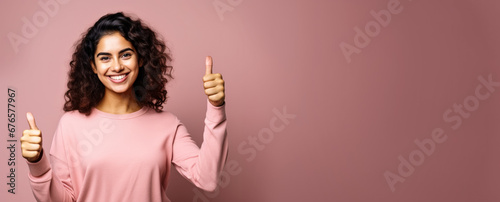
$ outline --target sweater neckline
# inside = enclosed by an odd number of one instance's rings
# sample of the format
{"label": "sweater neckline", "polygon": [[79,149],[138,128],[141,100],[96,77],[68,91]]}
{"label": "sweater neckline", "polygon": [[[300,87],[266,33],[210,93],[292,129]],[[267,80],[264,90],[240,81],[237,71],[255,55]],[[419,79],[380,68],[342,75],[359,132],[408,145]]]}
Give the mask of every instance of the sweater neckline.
{"label": "sweater neckline", "polygon": [[142,107],[142,108],[134,112],[125,114],[114,114],[102,111],[94,107],[92,110],[92,113],[94,113],[99,116],[112,119],[129,119],[134,118],[140,116],[148,111],[149,107],[145,106]]}

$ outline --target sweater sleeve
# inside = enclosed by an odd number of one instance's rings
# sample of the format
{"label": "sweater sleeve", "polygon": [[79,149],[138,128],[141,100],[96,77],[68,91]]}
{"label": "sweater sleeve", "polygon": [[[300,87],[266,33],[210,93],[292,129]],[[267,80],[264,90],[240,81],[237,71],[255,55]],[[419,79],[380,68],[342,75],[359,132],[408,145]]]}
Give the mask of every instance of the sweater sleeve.
{"label": "sweater sleeve", "polygon": [[54,136],[50,153],[50,161],[45,151],[43,151],[41,159],[37,162],[33,163],[27,161],[29,169],[29,173],[28,175],[34,196],[37,201],[55,201],[62,202],[77,201],[74,197],[73,190],[69,173],[69,168],[65,156],[65,149],[64,142],[62,138],[62,119],[57,128]]}
{"label": "sweater sleeve", "polygon": [[203,135],[203,142],[200,148],[197,146],[190,136],[185,126],[179,121],[178,123],[173,146],[173,155],[172,162],[181,175],[203,190],[209,191],[213,191],[216,189],[219,177],[225,163],[228,151],[228,147],[226,126],[227,124],[225,112],[225,103],[221,106],[215,107],[207,100],[207,107],[206,116],[204,121],[205,125]]}

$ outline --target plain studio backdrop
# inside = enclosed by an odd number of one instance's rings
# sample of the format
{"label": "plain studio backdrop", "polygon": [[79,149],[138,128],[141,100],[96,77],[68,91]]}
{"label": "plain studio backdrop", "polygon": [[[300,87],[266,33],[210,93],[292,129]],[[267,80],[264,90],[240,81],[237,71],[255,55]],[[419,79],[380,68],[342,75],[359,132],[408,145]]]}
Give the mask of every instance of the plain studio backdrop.
{"label": "plain studio backdrop", "polygon": [[[50,148],[53,134],[61,115],[73,45],[85,30],[104,14],[122,11],[140,18],[162,35],[173,54],[174,80],[167,85],[168,97],[165,109],[177,115],[197,142],[201,143],[206,100],[202,85],[205,55],[214,57],[214,72],[221,73],[226,82],[228,130],[230,144],[228,162],[217,191],[213,193],[203,193],[173,170],[167,192],[171,201],[240,201],[244,202],[311,201],[338,201],[347,202],[368,201],[417,202],[467,201],[500,202],[500,160],[500,70],[500,2],[491,0],[444,0],[440,1],[382,0],[295,1],[285,0],[260,1],[238,0],[189,0],[185,1],[159,0],[134,1],[128,0],[112,1],[52,0],[18,1],[10,0],[0,2],[1,113],[0,182],[1,201],[34,201],[28,178],[28,168],[20,152],[19,138],[28,126],[25,115],[30,110],[43,134],[46,152]],[[15,138],[9,136],[9,114],[15,114]]]}

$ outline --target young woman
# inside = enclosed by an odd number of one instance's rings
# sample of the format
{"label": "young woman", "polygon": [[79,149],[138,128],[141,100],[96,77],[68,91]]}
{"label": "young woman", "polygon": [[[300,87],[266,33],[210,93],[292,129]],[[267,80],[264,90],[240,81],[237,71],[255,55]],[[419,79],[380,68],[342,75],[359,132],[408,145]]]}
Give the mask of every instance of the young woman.
{"label": "young woman", "polygon": [[103,16],[93,26],[88,29],[76,46],[70,65],[68,89],[65,95],[64,115],[60,119],[49,151],[42,149],[42,131],[37,127],[33,115],[28,112],[27,117],[30,129],[24,131],[21,140],[22,154],[30,168],[29,177],[34,196],[39,201],[169,201],[165,193],[172,164],[187,179],[200,188],[211,192],[216,188],[219,175],[225,163],[227,152],[224,82],[221,75],[212,73],[212,57],[206,57],[206,72],[203,78],[203,84],[207,98],[207,107],[202,146],[198,147],[192,139],[185,126],[171,113],[161,110],[166,98],[165,85],[171,77],[172,67],[167,65],[171,58],[164,43],[154,32],[138,19],[134,20],[120,12]]}

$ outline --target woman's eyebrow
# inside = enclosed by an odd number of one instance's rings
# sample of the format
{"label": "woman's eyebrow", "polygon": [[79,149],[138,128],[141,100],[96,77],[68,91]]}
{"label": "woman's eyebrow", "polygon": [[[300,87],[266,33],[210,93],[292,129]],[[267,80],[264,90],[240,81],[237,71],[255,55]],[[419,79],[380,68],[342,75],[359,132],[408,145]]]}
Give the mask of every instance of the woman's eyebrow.
{"label": "woman's eyebrow", "polygon": [[[119,50],[119,54],[123,54],[121,53],[128,51],[136,52],[132,49],[130,48],[126,48],[124,49],[120,51]],[[97,54],[96,57],[99,57],[101,55],[109,55],[107,56],[111,55],[110,53],[106,52],[101,52]]]}
{"label": "woman's eyebrow", "polygon": [[130,51],[134,52],[134,50],[130,48],[126,48],[122,50],[118,53],[120,54],[127,51]]}
{"label": "woman's eyebrow", "polygon": [[99,57],[101,55],[108,55],[108,56],[112,54],[105,52],[101,52],[97,54],[96,57]]}

